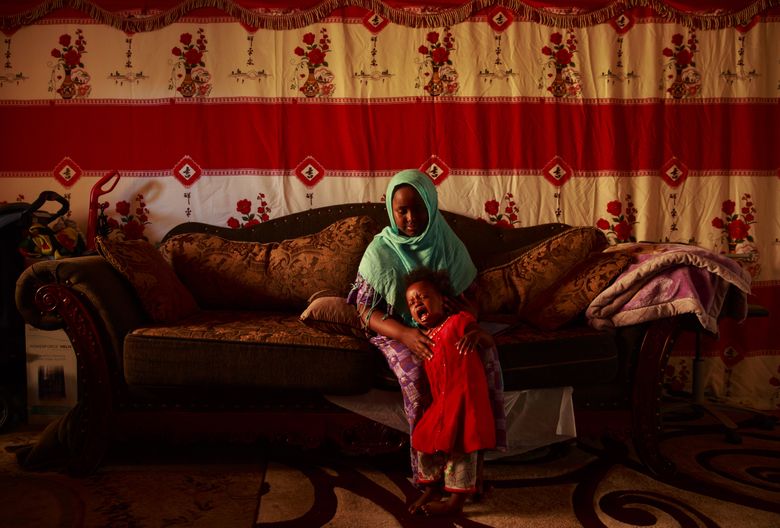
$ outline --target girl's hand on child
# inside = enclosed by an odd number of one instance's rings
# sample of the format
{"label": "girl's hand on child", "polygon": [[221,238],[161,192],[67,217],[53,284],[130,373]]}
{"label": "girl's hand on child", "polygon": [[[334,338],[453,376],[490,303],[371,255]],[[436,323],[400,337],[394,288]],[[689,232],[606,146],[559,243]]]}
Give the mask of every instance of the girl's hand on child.
{"label": "girl's hand on child", "polygon": [[490,334],[477,325],[474,325],[468,329],[456,345],[458,352],[462,355],[468,354],[472,352],[476,352],[479,348],[487,348],[495,346],[495,342],[491,334]]}
{"label": "girl's hand on child", "polygon": [[408,348],[419,358],[423,360],[430,360],[433,356],[432,350],[433,342],[429,337],[416,328],[407,328],[401,341]]}

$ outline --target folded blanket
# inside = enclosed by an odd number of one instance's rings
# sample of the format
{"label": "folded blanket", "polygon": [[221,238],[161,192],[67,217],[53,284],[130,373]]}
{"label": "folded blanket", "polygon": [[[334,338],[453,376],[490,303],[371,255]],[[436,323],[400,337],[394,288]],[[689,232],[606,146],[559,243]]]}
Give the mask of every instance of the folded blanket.
{"label": "folded blanket", "polygon": [[742,321],[747,315],[747,295],[750,291],[751,276],[739,264],[724,256],[700,247],[680,244],[661,244],[638,243],[629,245],[621,244],[619,250],[636,252],[634,262],[608,287],[593,300],[585,312],[591,326],[600,329],[629,325],[685,313],[693,313],[708,331],[717,333],[717,319],[723,313]]}

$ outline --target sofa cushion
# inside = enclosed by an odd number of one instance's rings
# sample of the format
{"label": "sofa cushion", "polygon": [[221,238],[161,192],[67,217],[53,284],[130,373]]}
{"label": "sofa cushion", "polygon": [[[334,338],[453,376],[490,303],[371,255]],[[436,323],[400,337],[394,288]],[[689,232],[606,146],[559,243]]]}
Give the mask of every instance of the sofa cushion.
{"label": "sofa cushion", "polygon": [[97,236],[96,246],[100,254],[121,274],[130,282],[139,298],[143,307],[153,321],[161,323],[172,322],[195,313],[198,309],[195,299],[178,278],[172,268],[157,249],[145,240],[113,240]]}
{"label": "sofa cushion", "polygon": [[362,393],[369,389],[373,381],[376,352],[366,340],[324,333],[302,324],[295,314],[274,312],[236,311],[204,311],[174,324],[145,327],[134,330],[125,339],[124,365],[126,382],[131,385],[162,386],[220,386],[321,391],[327,393]]}
{"label": "sofa cushion", "polygon": [[544,331],[527,324],[520,324],[497,335],[496,340],[503,375],[505,390],[521,390],[533,388],[563,386],[575,386],[575,395],[579,386],[614,382],[620,367],[618,343],[613,334],[593,329],[585,325],[579,325],[554,331]]}
{"label": "sofa cushion", "polygon": [[347,303],[346,298],[335,296],[316,297],[303,312],[300,316],[300,321],[306,325],[324,332],[333,334],[354,336],[360,338],[367,338],[366,332],[362,327],[360,319],[355,306]]}
{"label": "sofa cushion", "polygon": [[558,281],[547,290],[536,296],[527,306],[524,319],[541,329],[554,330],[568,323],[585,310],[590,303],[620,274],[633,259],[633,253],[626,251],[594,252],[576,265]]}
{"label": "sofa cushion", "polygon": [[278,242],[265,243],[234,241],[203,233],[183,234],[172,237],[163,244],[162,249],[181,279],[197,300],[201,307],[212,309],[229,309],[266,310],[279,308],[302,309],[311,295],[319,290],[332,289],[345,297],[355,277],[360,260],[367,245],[381,228],[371,217],[361,216],[339,220],[318,233]]}
{"label": "sofa cushion", "polygon": [[511,260],[503,264],[479,271],[476,281],[480,289],[480,304],[481,312],[486,314],[507,313],[523,315],[532,299],[552,286],[590,253],[604,249],[608,243],[604,233],[597,228],[585,226],[570,228],[535,245],[514,251]]}

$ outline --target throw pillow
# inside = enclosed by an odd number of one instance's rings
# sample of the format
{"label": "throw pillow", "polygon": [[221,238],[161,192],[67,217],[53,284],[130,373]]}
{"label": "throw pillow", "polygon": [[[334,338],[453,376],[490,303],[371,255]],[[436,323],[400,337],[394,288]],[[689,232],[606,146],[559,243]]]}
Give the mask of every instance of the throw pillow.
{"label": "throw pillow", "polygon": [[381,229],[375,220],[367,216],[340,219],[318,233],[278,242],[263,243],[227,240],[207,233],[191,233],[174,236],[163,244],[162,251],[182,281],[193,294],[199,305],[205,308],[263,310],[304,308],[312,294],[321,290],[334,290],[338,296],[346,296],[356,276],[358,266],[367,245]]}
{"label": "throw pillow", "polygon": [[198,305],[192,295],[177,277],[173,269],[153,245],[143,240],[131,240],[121,241],[98,237],[96,241],[96,246],[100,254],[121,274],[131,283],[144,308],[152,320],[159,323],[170,323],[198,312]]}
{"label": "throw pillow", "polygon": [[355,306],[347,303],[344,297],[322,296],[313,300],[300,316],[300,320],[308,326],[332,334],[354,336],[360,338],[366,338],[366,333],[363,329]]}
{"label": "throw pillow", "polygon": [[627,267],[634,257],[634,253],[626,251],[594,252],[573,268],[559,281],[532,301],[525,311],[525,319],[538,328],[546,330],[555,330],[569,322],[585,310],[590,303]]}
{"label": "throw pillow", "polygon": [[594,227],[574,227],[546,239],[524,250],[516,250],[520,253],[509,262],[480,271],[476,280],[480,290],[480,312],[487,314],[523,314],[530,301],[542,292],[546,291],[579,262],[592,252],[604,249],[608,243],[606,237],[602,231]]}

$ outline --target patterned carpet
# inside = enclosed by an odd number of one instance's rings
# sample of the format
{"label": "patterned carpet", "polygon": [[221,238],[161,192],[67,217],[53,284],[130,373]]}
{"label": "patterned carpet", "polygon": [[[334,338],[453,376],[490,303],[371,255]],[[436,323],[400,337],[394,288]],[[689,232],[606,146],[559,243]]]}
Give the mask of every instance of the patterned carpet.
{"label": "patterned carpet", "polygon": [[13,457],[14,448],[34,440],[36,431],[17,431],[0,436],[0,527],[162,527],[185,526],[210,527],[462,527],[679,527],[728,527],[775,528],[780,526],[780,427],[768,430],[743,423],[741,444],[726,443],[723,433],[704,420],[668,428],[662,451],[677,464],[679,472],[674,481],[662,482],[653,478],[630,457],[588,441],[564,444],[510,460],[488,462],[485,467],[486,491],[479,501],[467,503],[463,515],[449,519],[430,519],[407,514],[405,505],[417,495],[404,470],[407,460],[402,456],[375,458],[348,458],[325,452],[305,452],[246,445],[148,448],[134,447],[115,452],[96,475],[78,480],[55,472],[22,472]]}

